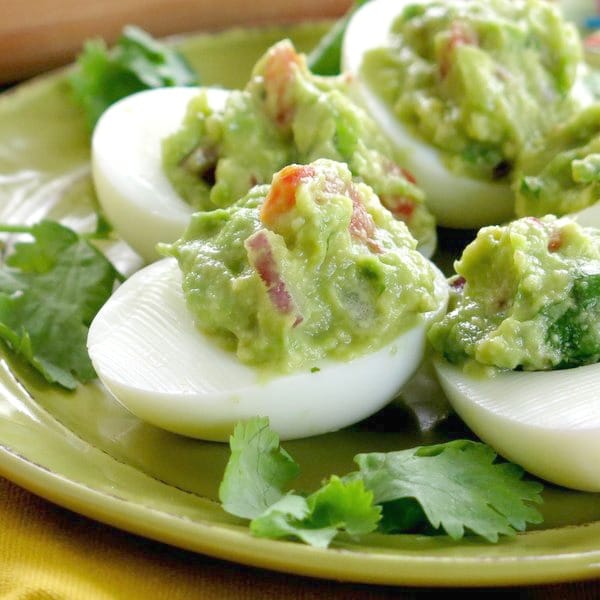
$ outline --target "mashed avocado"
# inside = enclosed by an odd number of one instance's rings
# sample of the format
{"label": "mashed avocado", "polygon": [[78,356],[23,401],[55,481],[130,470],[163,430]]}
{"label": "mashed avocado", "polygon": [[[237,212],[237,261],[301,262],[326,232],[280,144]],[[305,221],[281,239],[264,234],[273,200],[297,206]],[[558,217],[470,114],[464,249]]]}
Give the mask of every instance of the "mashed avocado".
{"label": "mashed avocado", "polygon": [[383,203],[396,217],[404,221],[419,242],[430,247],[434,245],[435,231],[433,218],[423,204],[423,195],[412,176],[396,163],[391,146],[368,115],[347,97],[343,79],[313,76],[309,71],[303,56],[297,54],[290,42],[284,41],[271,48],[258,63],[245,90],[232,92],[223,113],[212,112],[202,94],[190,104],[181,130],[165,140],[163,146],[163,162],[167,175],[178,192],[195,207],[205,210],[231,205],[256,184],[269,183],[274,173],[286,165],[293,163],[306,164],[321,157],[346,162],[355,177],[373,187]]}
{"label": "mashed avocado", "polygon": [[519,176],[516,181],[516,211],[519,216],[529,215],[540,216],[547,214],[563,215],[581,210],[600,200],[600,104],[595,104],[580,112],[564,125],[558,126],[545,137],[539,147],[528,153],[523,155],[519,163]]}
{"label": "mashed avocado", "polygon": [[600,231],[581,227],[571,220],[548,216],[541,219],[531,217],[518,220],[504,227],[488,227],[480,230],[476,240],[466,248],[460,260],[454,264],[458,275],[451,281],[454,291],[448,315],[430,329],[430,342],[449,362],[460,363],[473,359],[479,363],[506,369],[542,370],[582,365],[600,361]]}
{"label": "mashed avocado", "polygon": [[307,165],[290,165],[274,175],[272,184],[253,187],[244,198],[227,208],[195,213],[182,239],[164,248],[165,253],[176,257],[183,273],[183,287],[187,302],[200,328],[236,352],[241,361],[276,371],[288,371],[327,357],[345,359],[380,348],[418,321],[422,314],[439,308],[440,300],[434,291],[435,269],[415,248],[416,243],[403,223],[394,219],[367,185],[355,182],[345,164],[326,160],[319,160]]}
{"label": "mashed avocado", "polygon": [[369,83],[393,109],[398,118],[415,128],[416,132],[444,152],[448,167],[459,173],[488,180],[502,179],[508,176],[520,151],[536,140],[555,122],[571,112],[574,103],[569,97],[582,56],[581,45],[575,27],[564,22],[557,8],[545,0],[425,0],[407,4],[393,24],[388,45],[368,52],[364,60],[361,73]]}

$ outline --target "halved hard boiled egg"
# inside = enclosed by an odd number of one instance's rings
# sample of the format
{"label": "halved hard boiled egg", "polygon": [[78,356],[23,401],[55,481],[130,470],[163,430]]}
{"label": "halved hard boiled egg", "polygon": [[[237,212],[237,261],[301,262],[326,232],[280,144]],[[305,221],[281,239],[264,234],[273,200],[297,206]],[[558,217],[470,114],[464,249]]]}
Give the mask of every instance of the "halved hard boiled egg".
{"label": "halved hard boiled egg", "polygon": [[389,32],[392,22],[401,12],[405,5],[413,3],[409,0],[374,0],[367,3],[354,14],[348,25],[342,46],[342,63],[344,70],[351,74],[356,93],[370,114],[402,154],[403,166],[413,173],[419,185],[426,193],[427,205],[436,218],[439,225],[457,228],[476,228],[486,225],[510,220],[514,213],[514,196],[508,183],[490,182],[455,174],[445,166],[441,152],[415,133],[395,116],[387,104],[361,76],[361,67],[365,53],[384,44],[389,37]]}
{"label": "halved hard boiled egg", "polygon": [[600,228],[600,201],[596,201],[596,203],[576,213],[569,215],[580,224],[585,227],[591,227]]}
{"label": "halved hard boiled egg", "polygon": [[[273,429],[284,439],[300,438],[337,430],[371,415],[391,400],[416,369],[424,354],[426,322],[436,314],[426,314],[421,322],[378,351],[345,362],[325,360],[316,364],[307,364],[303,370],[283,375],[269,375],[241,363],[235,354],[225,351],[197,329],[187,308],[181,285],[181,273],[175,259],[164,259],[146,267],[126,281],[99,312],[89,329],[88,350],[99,378],[120,403],[140,418],[159,427],[188,436],[226,442],[236,422],[255,416],[268,416]],[[436,280],[436,295],[439,299],[439,312],[445,309],[448,291],[446,279],[438,272]]]}
{"label": "halved hard boiled egg", "polygon": [[[415,4],[415,0],[372,0],[355,12],[348,25],[342,46],[342,67],[350,74],[356,95],[397,148],[403,157],[403,166],[413,173],[419,185],[426,193],[427,205],[440,225],[453,228],[478,228],[486,225],[502,223],[514,219],[514,195],[508,180],[492,181],[473,178],[453,172],[445,164],[442,152],[397,118],[390,107],[360,73],[365,55],[368,51],[387,45],[390,39],[390,26],[406,6]],[[574,100],[582,106],[592,103],[592,95],[583,82],[586,68],[582,63],[579,70],[579,75],[571,93]]]}
{"label": "halved hard boiled egg", "polygon": [[476,377],[465,373],[461,368],[438,358],[434,363],[442,386],[456,412],[475,433],[504,457],[519,464],[531,473],[550,482],[567,487],[592,492],[600,492],[600,363],[575,368],[551,371],[503,371],[492,377]]}
{"label": "halved hard boiled egg", "polygon": [[173,87],[143,91],[125,98],[111,106],[101,117],[94,131],[92,142],[92,169],[94,184],[101,207],[118,234],[149,263],[159,257],[155,249],[157,242],[173,242],[179,237],[185,228],[193,211],[192,207],[184,201],[171,185],[162,167],[162,140],[180,128],[189,101],[203,90],[206,94],[210,105],[214,110],[223,110],[228,95],[227,91],[214,88]]}

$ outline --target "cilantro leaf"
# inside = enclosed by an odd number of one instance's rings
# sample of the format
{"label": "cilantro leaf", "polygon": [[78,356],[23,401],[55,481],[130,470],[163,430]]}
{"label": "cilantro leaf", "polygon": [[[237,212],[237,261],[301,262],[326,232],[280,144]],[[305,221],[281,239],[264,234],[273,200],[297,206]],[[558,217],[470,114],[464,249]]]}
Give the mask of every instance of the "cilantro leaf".
{"label": "cilantro leaf", "polygon": [[103,40],[91,40],[86,43],[83,51],[77,59],[79,69],[69,78],[75,97],[85,109],[91,129],[106,108],[121,98],[146,89],[171,86],[189,86],[198,84],[198,77],[181,54],[166,45],[159,42],[142,30],[133,26],[126,26],[113,51],[109,52]]}
{"label": "cilantro leaf", "polygon": [[349,21],[358,8],[370,0],[355,0],[354,4],[345,16],[335,22],[331,29],[327,32],[308,56],[308,65],[313,73],[327,76],[340,74],[341,66],[341,51],[344,35]]}
{"label": "cilantro leaf", "polygon": [[425,446],[397,452],[360,454],[355,457],[360,469],[341,478],[334,475],[317,491],[307,496],[284,491],[284,487],[298,474],[298,466],[280,446],[278,436],[270,429],[267,418],[255,418],[237,425],[230,441],[232,451],[219,492],[223,508],[228,512],[251,520],[250,529],[255,536],[272,538],[293,537],[313,546],[327,547],[340,530],[354,536],[368,533],[377,529],[384,533],[418,531],[438,534],[442,529],[454,539],[463,538],[466,529],[492,542],[497,541],[500,534],[511,535],[525,528],[527,523],[541,523],[541,515],[530,503],[540,503],[541,484],[522,480],[523,470],[512,463],[495,463],[496,454],[486,445],[468,440],[458,440],[439,445]]}
{"label": "cilantro leaf", "polygon": [[340,530],[345,530],[351,535],[359,535],[368,533],[376,529],[382,510],[373,504],[373,494],[365,489],[362,480],[343,481],[334,475],[327,484],[306,498],[292,494],[283,497],[250,523],[250,528],[253,534],[259,537],[277,538],[282,537],[296,537],[308,544],[319,547],[327,547]]}
{"label": "cilantro leaf", "polygon": [[442,527],[451,538],[460,540],[466,528],[492,542],[497,541],[499,534],[510,535],[525,529],[527,522],[539,524],[542,515],[527,502],[539,503],[542,486],[538,483],[522,480],[523,470],[516,465],[509,463],[495,463],[496,455],[487,445],[465,440],[461,440],[436,446],[415,448],[398,452],[361,454],[355,458],[366,487],[374,493],[375,501],[383,505],[384,517],[389,531],[391,527],[389,516],[385,517],[387,504],[411,497],[418,502],[431,525],[436,529]]}
{"label": "cilantro leaf", "polygon": [[287,452],[279,447],[279,436],[269,428],[268,418],[254,418],[245,423],[238,423],[230,439],[231,454],[219,490],[219,497],[226,511],[237,516],[251,519],[257,517],[284,496],[283,488],[299,474],[299,468]]}
{"label": "cilantro leaf", "polygon": [[76,388],[77,380],[84,382],[94,379],[95,373],[86,349],[87,332],[92,319],[111,294],[115,280],[121,277],[110,262],[83,237],[56,222],[43,221],[26,229],[0,225],[0,231],[18,231],[30,233],[34,239],[30,242],[18,242],[0,270],[0,336],[14,352],[21,355],[51,383],[57,383],[68,389]]}

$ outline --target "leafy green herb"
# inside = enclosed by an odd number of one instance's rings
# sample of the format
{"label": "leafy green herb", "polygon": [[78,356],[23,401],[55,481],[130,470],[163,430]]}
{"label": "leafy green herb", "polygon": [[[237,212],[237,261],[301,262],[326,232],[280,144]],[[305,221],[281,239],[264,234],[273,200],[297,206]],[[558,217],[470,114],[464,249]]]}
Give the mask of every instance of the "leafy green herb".
{"label": "leafy green herb", "polygon": [[267,418],[256,418],[244,423],[238,423],[230,440],[231,455],[219,491],[219,496],[225,510],[234,515],[250,519],[260,515],[284,496],[283,488],[298,475],[300,469],[286,451],[280,448],[278,435],[270,429]]}
{"label": "leafy green herb", "polygon": [[279,538],[284,537],[296,537],[308,544],[319,547],[327,547],[340,530],[345,530],[351,535],[362,535],[375,530],[382,510],[373,504],[373,493],[366,490],[361,480],[343,481],[334,475],[327,484],[306,498],[293,494],[287,495],[266,510],[263,514],[251,521],[250,528],[253,534],[259,537]]}
{"label": "leafy green herb", "polygon": [[51,383],[57,383],[68,389],[76,388],[77,380],[84,382],[94,379],[95,373],[86,349],[88,327],[97,312],[111,294],[116,279],[122,278],[109,261],[84,237],[53,221],[43,221],[30,227],[0,225],[0,232],[29,233],[34,241],[16,243],[13,251],[0,268],[0,336],[14,352],[21,355]]}
{"label": "leafy green herb", "polygon": [[189,86],[198,84],[198,78],[183,56],[175,50],[159,42],[142,30],[133,26],[126,26],[113,51],[109,52],[103,40],[92,40],[87,42],[77,61],[79,68],[69,79],[76,98],[85,110],[91,129],[106,108],[118,100],[136,92],[153,88],[173,86]]}
{"label": "leafy green herb", "polygon": [[[425,516],[434,529],[443,528],[452,539],[462,539],[466,528],[492,542],[497,541],[499,535],[511,535],[526,528],[526,523],[538,523],[542,520],[539,512],[527,502],[541,502],[540,494],[542,487],[539,483],[522,480],[523,469],[511,463],[495,463],[496,455],[487,445],[466,440],[460,440],[431,447],[420,447],[397,452],[361,454],[355,458],[366,487],[374,493],[375,501],[383,506],[384,516],[386,512],[386,504],[406,499],[415,499],[421,507]],[[394,528],[388,514],[386,521],[388,530]],[[398,506],[392,506],[393,511],[398,513]]]}
{"label": "leafy green herb", "polygon": [[284,491],[285,486],[298,474],[298,466],[280,446],[277,435],[269,429],[267,418],[257,418],[237,425],[230,441],[232,453],[219,491],[224,510],[251,520],[250,529],[254,535],[271,538],[294,537],[314,546],[326,547],[341,529],[352,535],[366,534],[376,528],[385,533],[420,530],[439,533],[442,529],[454,539],[460,539],[468,530],[494,543],[500,535],[511,535],[526,528],[526,523],[541,522],[541,514],[530,504],[541,502],[540,494],[542,487],[539,483],[522,480],[523,470],[512,463],[495,463],[496,454],[486,445],[466,440],[459,440],[434,446],[425,446],[397,452],[361,454],[354,458],[360,470],[341,479],[334,476],[317,491],[307,496]]}
{"label": "leafy green herb", "polygon": [[[571,292],[571,305],[548,329],[547,340],[550,345],[558,349],[562,357],[560,368],[574,367],[598,362],[600,358],[600,329],[592,324],[600,322],[600,273],[583,273],[574,280]],[[551,305],[547,312],[550,319],[555,308],[561,309],[560,305],[556,307]]]}
{"label": "leafy green herb", "polygon": [[341,50],[343,39],[349,20],[357,9],[370,0],[356,0],[353,6],[347,14],[336,22],[331,29],[327,32],[308,56],[308,65],[312,72],[319,75],[335,75],[340,74],[341,66]]}

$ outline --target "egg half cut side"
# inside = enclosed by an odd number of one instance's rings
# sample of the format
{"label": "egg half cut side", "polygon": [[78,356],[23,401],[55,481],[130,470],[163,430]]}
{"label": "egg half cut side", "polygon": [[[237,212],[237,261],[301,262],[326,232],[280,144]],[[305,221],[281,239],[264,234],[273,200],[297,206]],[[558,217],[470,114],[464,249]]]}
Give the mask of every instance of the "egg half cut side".
{"label": "egg half cut side", "polygon": [[[342,65],[344,70],[350,74],[354,93],[398,150],[402,158],[401,164],[415,175],[418,185],[425,191],[427,205],[436,218],[439,225],[451,228],[479,228],[487,225],[503,223],[514,218],[514,196],[509,183],[480,180],[455,173],[446,167],[441,151],[421,137],[396,117],[390,107],[372,88],[361,75],[361,67],[364,56],[369,50],[383,46],[390,37],[389,30],[394,20],[406,5],[415,4],[415,0],[372,0],[361,7],[351,18],[344,37],[342,49]],[[584,82],[588,68],[582,64],[572,92],[573,98],[583,107],[593,102],[593,96]]]}
{"label": "egg half cut side", "polygon": [[179,237],[187,225],[193,210],[173,188],[163,169],[162,162],[162,140],[179,129],[182,123],[189,101],[202,91],[206,93],[211,108],[216,111],[223,110],[229,93],[223,89],[190,87],[171,87],[143,91],[127,97],[112,105],[101,117],[94,131],[92,142],[92,175],[99,202],[106,216],[117,232],[147,263],[160,258],[155,249],[157,242],[171,243]]}
{"label": "egg half cut side", "polygon": [[[302,438],[337,430],[373,414],[392,399],[421,362],[424,352],[426,319],[378,351],[344,362],[328,361],[307,365],[305,370],[284,375],[266,376],[256,369],[243,365],[234,354],[223,350],[196,328],[181,288],[181,273],[175,260],[170,258],[152,264],[135,274],[120,287],[98,314],[91,325],[88,338],[89,354],[100,379],[119,402],[136,416],[154,425],[183,435],[215,441],[227,441],[237,421],[257,416],[269,417],[272,428],[284,439]],[[447,300],[447,283],[440,272],[436,282],[440,311],[444,311]]]}
{"label": "egg half cut side", "polygon": [[475,433],[504,457],[520,465],[532,474],[558,485],[590,492],[600,492],[600,363],[570,369],[531,372],[521,371],[500,372],[495,377],[479,378],[465,374],[462,369],[438,358],[434,363],[441,384],[455,411]]}

